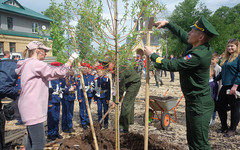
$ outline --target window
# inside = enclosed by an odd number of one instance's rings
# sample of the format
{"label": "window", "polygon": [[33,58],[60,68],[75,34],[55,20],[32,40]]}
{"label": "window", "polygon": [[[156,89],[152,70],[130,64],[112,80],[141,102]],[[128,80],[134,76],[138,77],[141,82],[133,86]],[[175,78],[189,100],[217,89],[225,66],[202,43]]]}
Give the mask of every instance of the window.
{"label": "window", "polygon": [[20,8],[21,8],[18,3],[14,0],[9,0],[3,3],[9,5],[14,6]]}
{"label": "window", "polygon": [[10,42],[10,52],[16,52],[16,50],[15,43]]}
{"label": "window", "polygon": [[39,26],[38,23],[32,23],[32,31],[33,33],[37,33],[38,31]]}
{"label": "window", "polygon": [[0,53],[3,53],[4,45],[4,43],[2,42],[0,42]]}
{"label": "window", "polygon": [[8,30],[12,30],[13,28],[13,18],[9,17],[7,17]]}
{"label": "window", "polygon": [[8,1],[8,4],[11,5],[15,6],[16,4],[17,3],[13,0]]}

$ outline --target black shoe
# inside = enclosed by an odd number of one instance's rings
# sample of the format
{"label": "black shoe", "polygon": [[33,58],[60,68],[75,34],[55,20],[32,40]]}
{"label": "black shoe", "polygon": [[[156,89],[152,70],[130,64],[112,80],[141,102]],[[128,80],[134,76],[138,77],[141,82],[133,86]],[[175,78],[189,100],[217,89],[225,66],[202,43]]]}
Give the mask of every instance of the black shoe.
{"label": "black shoe", "polygon": [[72,128],[70,128],[69,131],[71,133],[76,131]]}
{"label": "black shoe", "polygon": [[84,130],[88,129],[87,125],[82,125],[82,126]]}
{"label": "black shoe", "polygon": [[160,85],[161,87],[163,84],[163,82],[161,82]]}
{"label": "black shoe", "polygon": [[228,128],[220,128],[222,129],[218,129],[217,132],[218,133],[226,133],[228,130]]}
{"label": "black shoe", "polygon": [[123,129],[118,130],[121,132],[119,133],[128,133],[130,131]]}
{"label": "black shoe", "polygon": [[175,82],[172,80],[170,80],[170,82]]}
{"label": "black shoe", "polygon": [[104,127],[104,129],[108,129],[108,124],[105,124]]}
{"label": "black shoe", "polygon": [[20,120],[17,120],[19,121],[14,124],[16,125],[22,125],[24,123]]}
{"label": "black shoe", "polygon": [[59,139],[63,139],[63,137],[62,136],[58,134],[59,135],[54,136]]}
{"label": "black shoe", "polygon": [[236,131],[232,130],[230,130],[223,136],[227,137],[231,137],[235,135],[236,135]]}
{"label": "black shoe", "polygon": [[67,130],[62,130],[62,132],[69,133],[69,129],[65,129]]}
{"label": "black shoe", "polygon": [[51,140],[56,140],[56,136],[48,136],[47,138]]}

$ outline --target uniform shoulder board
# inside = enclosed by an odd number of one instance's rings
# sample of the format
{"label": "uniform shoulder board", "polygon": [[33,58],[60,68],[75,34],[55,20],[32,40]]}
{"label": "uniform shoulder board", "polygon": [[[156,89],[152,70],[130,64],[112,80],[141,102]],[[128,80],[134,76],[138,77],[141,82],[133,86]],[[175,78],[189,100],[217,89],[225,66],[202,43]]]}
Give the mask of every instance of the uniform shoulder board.
{"label": "uniform shoulder board", "polygon": [[95,80],[99,79],[98,78],[98,77],[94,79]]}
{"label": "uniform shoulder board", "polygon": [[185,56],[184,59],[184,60],[188,60],[192,58],[192,56],[193,55],[189,54]]}
{"label": "uniform shoulder board", "polygon": [[18,76],[18,79],[21,79],[21,76]]}
{"label": "uniform shoulder board", "polygon": [[80,75],[78,75],[78,78],[80,78]]}
{"label": "uniform shoulder board", "polygon": [[108,76],[104,76],[104,78],[108,78]]}

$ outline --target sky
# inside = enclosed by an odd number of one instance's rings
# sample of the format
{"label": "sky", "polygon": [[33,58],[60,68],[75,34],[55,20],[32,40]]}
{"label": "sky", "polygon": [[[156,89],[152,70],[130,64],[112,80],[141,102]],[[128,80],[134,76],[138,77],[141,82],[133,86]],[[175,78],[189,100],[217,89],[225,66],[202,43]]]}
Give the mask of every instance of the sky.
{"label": "sky", "polygon": [[[46,10],[49,6],[50,4],[50,0],[18,0],[19,3],[24,6],[36,11],[37,12],[41,13],[41,12]],[[224,6],[232,7],[239,3],[240,3],[240,1],[238,0],[200,0],[200,2],[204,3],[207,7],[209,9],[213,11],[214,11],[219,8],[219,7]],[[179,4],[179,2],[183,2],[185,0],[159,0],[160,4],[166,4],[166,6],[167,10],[171,13],[175,8],[176,7],[174,6]],[[62,2],[65,0],[56,0],[56,2]]]}

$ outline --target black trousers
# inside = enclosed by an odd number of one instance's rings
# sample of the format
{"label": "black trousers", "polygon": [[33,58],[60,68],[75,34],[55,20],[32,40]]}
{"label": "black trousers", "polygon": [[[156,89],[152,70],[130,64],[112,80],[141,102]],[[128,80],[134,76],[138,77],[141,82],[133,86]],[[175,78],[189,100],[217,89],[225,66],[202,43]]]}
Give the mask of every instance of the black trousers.
{"label": "black trousers", "polygon": [[174,72],[170,72],[171,81],[174,81]]}
{"label": "black trousers", "polygon": [[1,100],[6,97],[8,97],[14,100],[16,100],[16,99],[18,96],[18,89],[17,91],[16,87],[9,87],[11,88],[7,88],[4,93],[0,93],[0,150],[4,150],[6,146],[5,143],[5,137],[4,133],[5,129],[5,118],[4,114],[2,110],[2,105]]}
{"label": "black trousers", "polygon": [[4,136],[5,124],[5,118],[2,110],[1,109],[0,107],[0,150],[2,150],[6,148],[5,145],[5,136],[4,138],[5,134]]}
{"label": "black trousers", "polygon": [[[218,113],[220,118],[221,124],[223,129],[227,129],[228,128],[227,123],[227,112],[229,109],[230,106],[231,115],[231,119],[230,130],[231,130],[235,131],[240,119],[240,99],[236,99],[235,96],[236,95],[230,95],[226,94],[226,92],[227,90],[232,88],[232,86],[222,86],[222,87],[219,94],[219,98],[217,102],[216,103]],[[238,90],[239,92],[239,87]]]}

